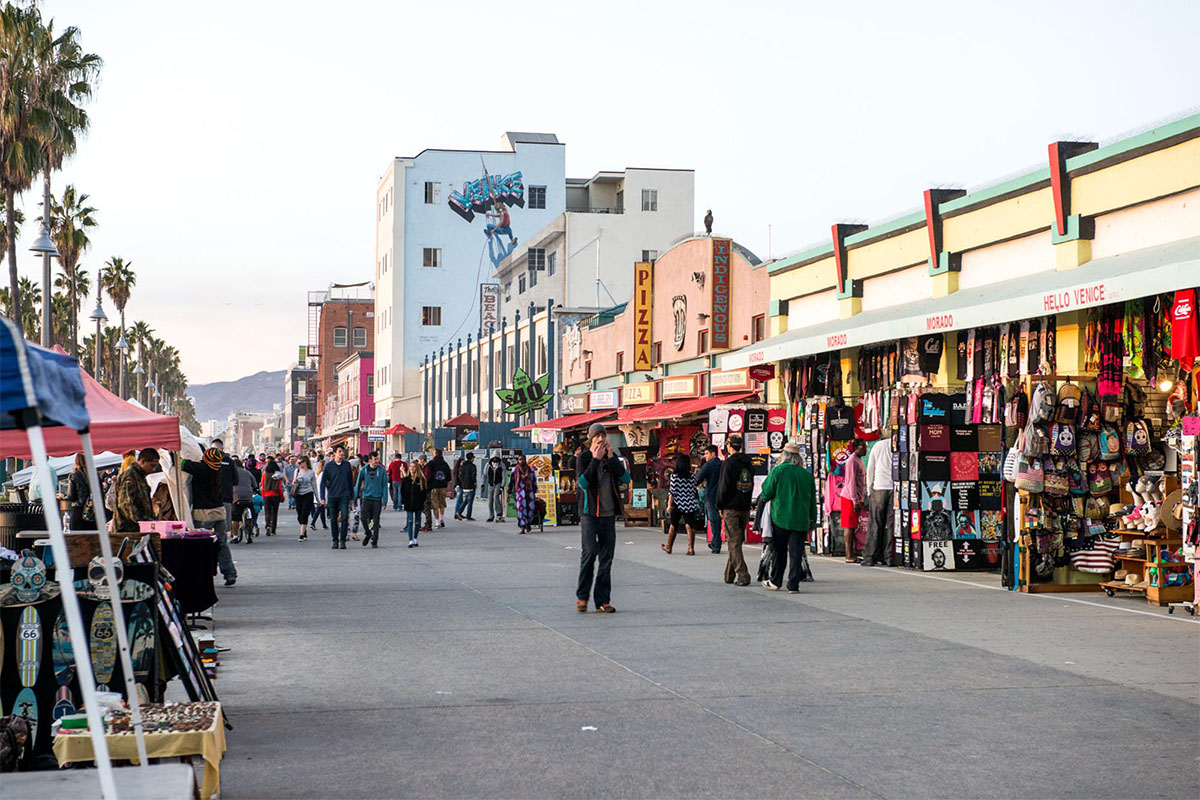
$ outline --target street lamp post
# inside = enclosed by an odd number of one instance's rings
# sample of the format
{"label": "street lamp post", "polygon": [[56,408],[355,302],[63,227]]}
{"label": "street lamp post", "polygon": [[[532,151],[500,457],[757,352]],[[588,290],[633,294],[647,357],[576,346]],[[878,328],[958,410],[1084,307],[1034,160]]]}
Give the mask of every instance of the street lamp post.
{"label": "street lamp post", "polygon": [[123,400],[127,399],[126,394],[126,365],[128,354],[130,348],[125,336],[123,327],[117,344],[117,348],[119,355],[119,395]]}
{"label": "street lamp post", "polygon": [[44,187],[44,193],[42,223],[39,235],[31,247],[31,251],[42,255],[43,263],[43,289],[41,345],[48,348],[52,343],[52,320],[51,283],[52,279],[51,258],[60,256],[50,236],[50,188],[48,178]]}
{"label": "street lamp post", "polygon": [[100,281],[100,274],[98,270],[96,288],[96,305],[89,317],[96,322],[96,332],[94,342],[94,378],[100,382],[102,323],[108,321],[102,306],[102,291]]}
{"label": "street lamp post", "polygon": [[133,372],[134,376],[134,396],[140,403],[142,396],[142,376],[146,374],[142,364],[144,357],[144,342],[139,341],[138,345],[137,360],[136,366]]}

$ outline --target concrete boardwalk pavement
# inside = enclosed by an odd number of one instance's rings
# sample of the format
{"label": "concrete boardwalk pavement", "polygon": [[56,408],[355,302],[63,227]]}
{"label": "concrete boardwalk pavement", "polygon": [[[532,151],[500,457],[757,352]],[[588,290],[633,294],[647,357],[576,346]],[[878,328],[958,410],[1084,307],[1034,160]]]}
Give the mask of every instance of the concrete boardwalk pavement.
{"label": "concrete boardwalk pavement", "polygon": [[573,599],[580,545],[577,527],[518,536],[514,526],[452,521],[406,549],[402,514],[385,511],[380,549],[331,550],[326,530],[298,543],[294,515],[280,510],[280,536],[234,547],[240,580],[222,594],[216,613],[218,641],[226,647],[217,687],[233,726],[221,775],[223,798],[581,797],[1200,797],[1197,738],[1200,733],[1200,623],[1122,598],[1025,596],[996,590],[989,575],[927,576],[812,559],[817,582],[803,585],[800,595],[728,586],[720,580],[725,554],[664,555],[657,530],[618,527],[613,599],[617,614],[576,613]]}

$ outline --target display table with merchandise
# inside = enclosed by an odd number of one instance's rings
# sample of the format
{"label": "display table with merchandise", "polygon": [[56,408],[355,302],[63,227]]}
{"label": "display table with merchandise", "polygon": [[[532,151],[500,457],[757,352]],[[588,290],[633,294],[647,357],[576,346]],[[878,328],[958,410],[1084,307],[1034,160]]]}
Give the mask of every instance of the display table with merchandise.
{"label": "display table with merchandise", "polygon": [[[219,766],[226,747],[224,722],[220,702],[193,702],[174,704],[142,704],[142,710],[147,754],[149,758],[188,758],[198,755],[204,759],[205,767],[200,793],[202,800],[213,797],[220,789]],[[88,729],[61,730],[54,739],[53,750],[60,767],[93,760],[93,749]],[[106,722],[108,732],[106,737],[110,756],[114,759],[137,761],[136,739],[128,713],[119,713]]]}
{"label": "display table with merchandise", "polygon": [[161,541],[162,551],[162,564],[174,578],[172,586],[183,612],[187,614],[197,613],[212,607],[218,600],[213,586],[218,564],[218,547],[216,538],[206,532],[196,532],[202,535],[191,535],[179,537],[163,537]]}

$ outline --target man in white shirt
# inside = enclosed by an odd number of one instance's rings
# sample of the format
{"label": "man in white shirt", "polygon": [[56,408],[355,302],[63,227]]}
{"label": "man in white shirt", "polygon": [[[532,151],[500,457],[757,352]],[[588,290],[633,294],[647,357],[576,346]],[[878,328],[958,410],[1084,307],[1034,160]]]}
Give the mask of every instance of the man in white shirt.
{"label": "man in white shirt", "polygon": [[893,540],[894,520],[893,498],[892,451],[890,432],[885,428],[882,438],[872,445],[867,461],[866,478],[870,522],[862,566],[890,566]]}

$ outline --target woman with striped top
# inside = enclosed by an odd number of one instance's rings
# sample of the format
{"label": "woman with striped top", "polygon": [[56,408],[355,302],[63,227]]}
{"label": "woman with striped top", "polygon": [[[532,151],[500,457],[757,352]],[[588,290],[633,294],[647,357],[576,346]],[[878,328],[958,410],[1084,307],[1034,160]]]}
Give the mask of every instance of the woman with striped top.
{"label": "woman with striped top", "polygon": [[696,532],[704,529],[704,520],[689,456],[681,454],[677,458],[674,469],[669,478],[667,511],[670,518],[670,526],[667,543],[661,547],[666,554],[671,554],[674,540],[681,524],[686,525],[688,540],[687,555],[694,555],[694,544]]}

